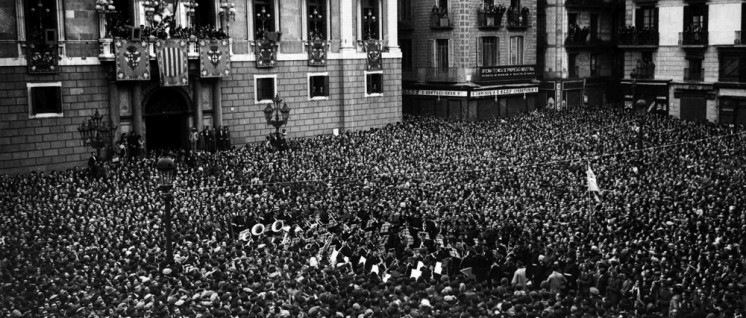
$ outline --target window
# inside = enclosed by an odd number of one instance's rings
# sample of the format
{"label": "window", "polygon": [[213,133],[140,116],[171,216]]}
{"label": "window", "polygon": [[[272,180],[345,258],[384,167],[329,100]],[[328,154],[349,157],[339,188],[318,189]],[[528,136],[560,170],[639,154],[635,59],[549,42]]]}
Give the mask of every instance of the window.
{"label": "window", "polygon": [[400,46],[402,53],[402,68],[406,70],[410,70],[414,67],[413,63],[412,40],[410,39],[400,39]]}
{"label": "window", "polygon": [[275,21],[276,17],[275,12],[275,5],[274,0],[254,0],[254,14],[255,18],[254,23],[254,31],[255,39],[260,39],[267,38],[267,32],[275,32]]}
{"label": "window", "polygon": [[511,65],[523,65],[523,37],[519,36],[514,36],[510,38],[510,61]]}
{"label": "window", "polygon": [[308,75],[309,95],[309,99],[327,99],[329,96],[329,78],[328,73],[309,73]]}
{"label": "window", "polygon": [[411,0],[399,0],[399,21],[406,21],[410,23],[411,23],[412,19],[412,13]]}
{"label": "window", "polygon": [[695,5],[684,6],[684,22],[683,28],[684,32],[698,32],[702,31],[707,30],[707,23],[706,19],[707,15],[707,5],[703,4],[699,4]]}
{"label": "window", "polygon": [[[56,41],[56,35],[58,26],[57,21],[57,1],[25,1],[26,5],[25,11],[26,33],[27,41],[30,41],[40,43],[48,43],[50,39]],[[50,32],[55,32],[55,38],[51,39],[49,38]]]}
{"label": "window", "polygon": [[440,69],[448,69],[449,65],[449,54],[448,39],[436,39],[436,67]]}
{"label": "window", "polygon": [[736,52],[727,52],[719,54],[719,80],[726,82],[746,82],[746,57]]}
{"label": "window", "polygon": [[29,117],[32,118],[59,117],[63,117],[61,87],[61,82],[54,82],[50,83],[27,83],[27,88],[29,111]]}
{"label": "window", "polygon": [[360,12],[361,16],[360,22],[361,20],[362,39],[366,40],[373,39],[380,40],[380,33],[379,28],[380,18],[379,13],[378,0],[361,0]]}
{"label": "window", "polygon": [[437,0],[437,6],[441,9],[448,9],[448,0]]}
{"label": "window", "polygon": [[271,103],[276,94],[276,75],[255,75],[255,103]]}
{"label": "window", "polygon": [[590,57],[590,68],[591,76],[599,76],[598,71],[598,56],[594,54],[593,53]]}
{"label": "window", "polygon": [[381,71],[376,72],[366,73],[365,72],[366,90],[366,96],[375,96],[379,95],[383,93],[383,75]]}
{"label": "window", "polygon": [[496,37],[482,37],[482,65],[487,67],[492,66],[497,66],[499,59],[499,52],[498,47],[499,39]]}
{"label": "window", "polygon": [[194,2],[198,5],[195,9],[194,20],[194,26],[197,27],[212,26],[216,26],[216,21],[215,2],[212,0],[195,0]]}
{"label": "window", "polygon": [[328,15],[326,9],[326,0],[307,0],[308,28],[308,39],[317,39],[326,40],[328,39],[327,32],[327,20]]}
{"label": "window", "polygon": [[578,14],[576,13],[569,13],[568,16],[568,24],[571,25],[577,25],[577,18]]}
{"label": "window", "polygon": [[521,4],[520,0],[511,0],[510,3],[511,3],[511,7],[519,8],[521,5]]}
{"label": "window", "polygon": [[687,58],[688,64],[689,64],[689,68],[685,70],[685,80],[696,81],[702,81],[703,79],[702,59],[698,58]]}
{"label": "window", "polygon": [[635,14],[635,24],[638,29],[657,30],[658,20],[658,9],[654,7],[650,6],[651,7],[643,7],[636,9]]}

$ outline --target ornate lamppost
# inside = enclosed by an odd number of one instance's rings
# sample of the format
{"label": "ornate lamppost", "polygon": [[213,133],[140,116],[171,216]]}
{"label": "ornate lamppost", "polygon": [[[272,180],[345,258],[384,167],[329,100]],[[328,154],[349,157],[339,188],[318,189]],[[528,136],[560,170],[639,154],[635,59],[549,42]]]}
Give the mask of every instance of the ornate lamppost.
{"label": "ornate lamppost", "polygon": [[287,104],[288,103],[283,103],[283,99],[279,98],[279,94],[277,94],[273,100],[273,104],[268,104],[263,111],[264,112],[266,121],[268,125],[274,126],[276,130],[274,134],[274,138],[270,138],[270,140],[274,140],[275,145],[273,145],[279,149],[279,144],[282,139],[279,131],[280,127],[287,124],[289,117],[290,109]]}
{"label": "ornate lamppost", "polygon": [[230,23],[231,21],[235,21],[236,14],[235,3],[231,2],[221,2],[219,6],[220,7],[220,11],[219,15],[224,18],[225,23],[226,33],[230,35],[229,29]]}
{"label": "ornate lamppost", "polygon": [[168,155],[159,158],[156,164],[156,168],[158,172],[158,186],[165,204],[164,221],[166,244],[166,264],[173,264],[172,232],[172,222],[171,211],[174,198],[173,193],[174,183],[176,176],[177,169],[174,159]]}
{"label": "ornate lamppost", "polygon": [[94,114],[87,120],[84,120],[78,128],[83,146],[89,146],[97,151],[97,156],[101,158],[100,150],[110,144],[112,140],[112,134],[116,127],[111,120],[103,120],[103,116],[96,110]]}
{"label": "ornate lamppost", "polygon": [[195,26],[195,19],[196,9],[199,5],[199,3],[198,3],[193,0],[189,0],[184,3],[185,11],[189,19],[189,24],[193,29]]}

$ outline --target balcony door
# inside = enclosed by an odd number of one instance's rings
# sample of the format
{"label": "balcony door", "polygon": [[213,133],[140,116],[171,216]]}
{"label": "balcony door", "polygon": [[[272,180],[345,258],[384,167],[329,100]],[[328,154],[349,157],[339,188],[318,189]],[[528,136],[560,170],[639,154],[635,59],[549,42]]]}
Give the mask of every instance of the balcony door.
{"label": "balcony door", "polygon": [[443,72],[447,72],[449,65],[449,48],[447,39],[437,39],[436,42],[436,67],[439,71]]}

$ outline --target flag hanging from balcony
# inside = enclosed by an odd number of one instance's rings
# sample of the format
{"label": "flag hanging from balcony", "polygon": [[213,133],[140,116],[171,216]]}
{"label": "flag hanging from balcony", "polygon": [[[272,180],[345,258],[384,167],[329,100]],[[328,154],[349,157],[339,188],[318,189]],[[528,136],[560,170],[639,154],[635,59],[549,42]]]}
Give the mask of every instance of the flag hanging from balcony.
{"label": "flag hanging from balcony", "polygon": [[367,69],[372,71],[373,70],[383,70],[382,63],[382,50],[380,41],[371,39],[366,41],[364,47],[366,52],[367,60]]}
{"label": "flag hanging from balcony", "polygon": [[201,39],[198,41],[200,53],[200,77],[205,78],[218,78],[232,75],[231,74],[230,61],[230,44],[228,39],[217,40],[215,39]]}
{"label": "flag hanging from balcony", "polygon": [[130,41],[122,39],[118,39],[114,41],[116,61],[116,77],[117,81],[133,81],[150,80],[151,76],[150,65],[150,58],[147,41]]}
{"label": "flag hanging from balcony", "polygon": [[182,39],[172,39],[168,40],[158,40],[156,43],[157,61],[158,61],[161,86],[184,86],[188,85],[188,69],[187,46],[187,41]]}

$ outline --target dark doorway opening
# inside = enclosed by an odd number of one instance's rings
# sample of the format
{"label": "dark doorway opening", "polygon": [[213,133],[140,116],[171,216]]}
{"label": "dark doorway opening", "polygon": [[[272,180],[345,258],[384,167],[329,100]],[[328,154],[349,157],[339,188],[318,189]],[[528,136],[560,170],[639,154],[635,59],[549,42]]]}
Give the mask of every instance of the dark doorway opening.
{"label": "dark doorway opening", "polygon": [[186,115],[172,114],[168,115],[150,116],[146,118],[146,128],[147,126],[146,142],[148,149],[153,151],[160,150],[172,150],[176,151],[182,149],[186,149],[186,145],[183,141],[183,136],[188,129],[187,120]]}
{"label": "dark doorway opening", "polygon": [[189,116],[189,103],[184,94],[178,90],[173,88],[161,88],[156,91],[147,99],[144,116],[146,129],[145,140],[148,151],[171,150],[175,151],[188,148]]}

